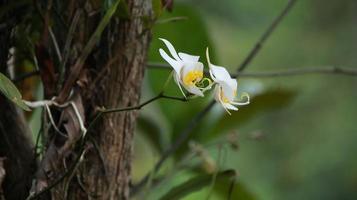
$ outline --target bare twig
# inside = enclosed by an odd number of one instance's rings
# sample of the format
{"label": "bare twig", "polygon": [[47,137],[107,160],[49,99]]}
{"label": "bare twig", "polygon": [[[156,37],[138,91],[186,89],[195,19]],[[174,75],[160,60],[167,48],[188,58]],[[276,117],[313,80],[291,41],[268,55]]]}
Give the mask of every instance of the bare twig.
{"label": "bare twig", "polygon": [[243,62],[240,64],[237,70],[237,72],[240,72],[244,70],[261,49],[264,43],[275,29],[279,24],[282,20],[288,13],[296,2],[298,0],[289,0],[289,1],[280,14],[279,14],[262,35],[258,41],[256,43],[254,47],[250,52]]}
{"label": "bare twig", "polygon": [[[243,72],[231,73],[232,78],[267,78],[278,77],[293,76],[313,74],[334,74],[338,75],[357,76],[357,68],[345,67],[329,66],[325,66],[327,67],[308,67],[298,68],[286,69],[276,70],[261,72]],[[148,67],[156,69],[172,70],[171,66],[165,63],[148,63]],[[209,72],[205,70],[204,72],[205,74],[209,74]]]}
{"label": "bare twig", "polygon": [[160,93],[156,96],[144,102],[139,105],[130,107],[123,108],[119,108],[107,109],[100,110],[101,113],[106,114],[116,112],[128,111],[135,110],[139,110],[146,105],[151,103],[156,100],[163,98],[168,99],[182,101],[188,101],[188,99],[179,97],[175,97],[164,95],[162,91],[161,93]]}
{"label": "bare twig", "polygon": [[160,20],[158,20],[154,23],[157,24],[161,24],[165,23],[174,22],[185,20],[188,20],[188,17],[184,16],[176,16],[178,17],[173,17]]}
{"label": "bare twig", "polygon": [[302,75],[313,74],[333,74],[340,75],[357,76],[357,69],[344,67],[334,67],[328,66],[326,67],[315,67],[303,68],[289,69],[273,71],[259,72],[248,72],[232,74],[232,77],[248,77],[255,78],[253,77],[262,78],[283,77],[292,76]]}
{"label": "bare twig", "polygon": [[59,47],[55,34],[53,32],[52,28],[49,26],[48,28],[50,35],[51,38],[55,49],[55,51],[57,55],[60,62],[62,62],[62,55],[60,51]]}

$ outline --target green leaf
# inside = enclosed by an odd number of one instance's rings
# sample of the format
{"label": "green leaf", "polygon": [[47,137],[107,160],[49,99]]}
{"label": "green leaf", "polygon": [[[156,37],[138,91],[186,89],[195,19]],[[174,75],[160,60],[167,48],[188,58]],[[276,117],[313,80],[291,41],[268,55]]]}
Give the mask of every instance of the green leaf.
{"label": "green leaf", "polygon": [[[255,195],[248,190],[247,189],[241,182],[237,182],[236,180],[222,179],[218,179],[215,184],[215,186],[213,192],[221,196],[221,199],[229,199],[234,200],[238,199],[247,200],[254,200],[256,199]],[[231,191],[230,188],[230,187],[233,187]]]}
{"label": "green leaf", "polygon": [[[182,198],[192,193],[201,189],[206,186],[210,185],[212,181],[212,175],[206,175],[208,174],[204,175],[200,175],[189,180],[173,188],[167,193],[162,197],[161,196],[160,200],[177,200]],[[225,180],[230,180],[236,177],[236,173],[235,170],[224,170],[226,171],[219,172],[216,177],[217,182],[218,181]]]}
{"label": "green leaf", "polygon": [[19,91],[16,86],[12,83],[12,81],[7,78],[4,74],[0,73],[0,92],[6,97],[18,106],[23,109],[27,111],[30,111],[30,108],[23,102],[21,93]]}

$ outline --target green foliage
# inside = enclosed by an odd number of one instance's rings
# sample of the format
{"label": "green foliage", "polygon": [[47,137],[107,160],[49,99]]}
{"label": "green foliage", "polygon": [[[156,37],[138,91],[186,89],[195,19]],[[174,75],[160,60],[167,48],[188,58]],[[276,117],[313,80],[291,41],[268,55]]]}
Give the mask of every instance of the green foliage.
{"label": "green foliage", "polygon": [[[218,197],[220,199],[228,199],[229,196],[233,200],[237,199],[252,200],[256,199],[254,195],[241,183],[239,181],[235,170],[228,169],[218,172],[215,174],[204,174],[200,173],[196,174],[187,180],[180,183],[173,187],[159,199],[161,200],[166,200],[191,199],[196,199],[205,197],[205,199],[210,199],[211,196]],[[199,191],[202,191],[202,193],[199,197],[194,195]]]}
{"label": "green foliage", "polygon": [[[166,194],[162,197],[161,196],[160,200],[177,200],[182,198],[186,196],[191,193],[201,189],[206,186],[210,185],[213,177],[214,176],[207,174],[204,175],[199,175],[177,186],[173,188]],[[226,179],[230,180],[236,176],[236,172],[233,170],[225,170],[227,171],[218,172],[215,179],[219,180]]]}
{"label": "green foliage", "polygon": [[21,93],[19,91],[16,86],[12,83],[12,81],[7,78],[4,74],[0,73],[0,92],[6,97],[18,106],[24,110],[29,111],[30,111],[30,108],[23,102]]}
{"label": "green foliage", "polygon": [[[239,133],[239,151],[229,151],[224,169],[237,168],[241,175],[238,187],[247,188],[259,199],[355,199],[353,176],[356,176],[356,162],[352,154],[356,149],[353,143],[357,139],[354,121],[356,114],[355,104],[356,98],[355,86],[356,80],[350,77],[313,75],[290,78],[253,79],[268,88],[253,96],[250,105],[240,107],[238,111],[229,115],[217,104],[192,133],[194,140],[203,144],[210,143],[223,135],[233,131]],[[268,2],[231,0],[218,4],[213,0],[199,0],[194,2],[186,1],[186,6],[175,1],[174,14],[162,13],[159,21],[175,17],[187,17],[187,20],[155,25],[153,41],[149,57],[150,61],[163,62],[158,53],[158,48],[165,48],[157,38],[162,37],[170,40],[179,51],[201,55],[201,60],[205,63],[204,49],[208,46],[217,53],[213,59],[215,64],[223,65],[233,71],[250,51],[259,37],[286,2],[282,0]],[[255,72],[303,67],[334,65],[352,67],[356,67],[356,46],[351,42],[356,34],[353,17],[353,9],[349,9],[356,3],[352,0],[338,1],[299,1],[293,9],[263,46],[261,51],[249,66],[248,71]],[[155,123],[156,128],[164,126],[172,129],[163,133],[167,137],[176,138],[189,120],[208,103],[203,99],[195,99],[187,103],[167,101],[160,101],[155,108],[158,112],[163,113],[167,120]],[[148,69],[147,74],[155,94],[160,90],[169,72],[164,70]],[[227,184],[217,180],[211,199],[227,199]],[[193,200],[205,198],[206,188],[181,198]],[[181,177],[171,177],[173,184],[167,184],[160,189],[168,191],[174,186],[182,185],[178,181]],[[172,82],[167,90],[170,94],[181,95],[176,85]],[[176,155],[174,160],[169,161],[165,169],[180,162],[182,157]],[[232,199],[250,199],[249,196],[237,196],[233,194]],[[189,151],[186,144],[181,150],[181,155],[185,155]],[[152,136],[154,142],[160,136],[149,133],[145,136]],[[255,133],[261,133],[264,137],[257,139]],[[156,129],[146,128],[150,133]],[[244,86],[246,79],[240,79]],[[246,91],[241,86],[238,91]],[[210,38],[214,39],[214,46]]]}

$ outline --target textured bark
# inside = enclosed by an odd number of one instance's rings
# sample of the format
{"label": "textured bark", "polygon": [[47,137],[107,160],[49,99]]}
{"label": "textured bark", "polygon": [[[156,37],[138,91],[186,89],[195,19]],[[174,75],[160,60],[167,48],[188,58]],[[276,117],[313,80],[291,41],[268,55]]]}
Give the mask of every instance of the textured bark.
{"label": "textured bark", "polygon": [[[150,0],[126,0],[129,16],[125,18],[114,17],[106,30],[102,35],[101,40],[88,57],[72,91],[82,101],[74,101],[78,108],[84,108],[84,115],[82,119],[87,127],[95,115],[98,107],[112,108],[133,106],[139,104],[141,86],[143,77],[150,37],[149,23],[152,13]],[[57,125],[68,136],[61,136],[51,128],[45,138],[45,153],[39,167],[35,169],[35,162],[31,139],[27,137],[29,132],[23,117],[14,106],[0,95],[0,158],[5,157],[4,167],[6,174],[3,187],[6,199],[25,199],[30,191],[30,183],[35,170],[37,172],[31,192],[37,193],[49,186],[70,167],[80,151],[80,132],[78,126],[78,119],[74,114],[70,115],[71,108],[59,109],[52,108]],[[137,110],[118,113],[108,114],[98,121],[93,129],[88,132],[91,139],[86,145],[84,157],[74,172],[67,176],[57,185],[44,195],[40,194],[42,199],[70,199],[129,199],[129,189],[131,166],[132,141],[137,114]],[[66,66],[66,74],[70,73],[73,64],[101,19],[98,5],[90,5],[94,2],[100,5],[99,1],[82,1],[68,0],[63,3],[64,17],[70,25],[75,12],[80,10],[82,12],[71,47],[75,50]],[[60,47],[64,46],[67,34],[63,32],[63,29],[54,27],[53,29]],[[2,61],[2,70],[6,59],[8,48],[4,46],[1,50]],[[43,39],[40,44],[50,52],[54,52],[48,41]],[[69,119],[61,121],[67,112]],[[51,99],[52,93],[45,98]],[[47,74],[41,74],[42,80]],[[39,63],[41,69],[43,59]],[[44,87],[49,85],[44,82]],[[45,33],[41,36],[46,38]],[[0,38],[4,38],[3,34]]]}
{"label": "textured bark", "polygon": [[[149,17],[151,13],[151,1],[143,0],[131,0],[127,2],[130,13],[130,20],[120,21],[114,25],[113,38],[115,43],[111,45],[114,62],[107,68],[104,76],[101,82],[93,92],[92,99],[92,105],[101,106],[107,108],[126,107],[136,105],[139,103],[140,92],[144,71],[150,37],[150,33],[144,25],[143,15]],[[111,114],[104,116],[96,128],[93,136],[97,142],[101,156],[92,151],[90,155],[88,156],[82,171],[83,183],[88,187],[86,191],[100,199],[128,199],[131,167],[132,141],[137,113],[137,111],[124,112]]]}

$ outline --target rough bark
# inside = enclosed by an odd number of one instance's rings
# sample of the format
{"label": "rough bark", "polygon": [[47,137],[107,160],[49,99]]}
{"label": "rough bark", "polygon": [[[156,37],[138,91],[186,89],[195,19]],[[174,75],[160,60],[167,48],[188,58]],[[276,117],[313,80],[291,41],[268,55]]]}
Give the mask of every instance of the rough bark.
{"label": "rough bark", "polygon": [[[108,108],[126,107],[136,105],[139,103],[140,92],[144,71],[150,37],[150,33],[145,25],[144,17],[150,17],[151,11],[151,1],[145,0],[132,0],[127,1],[130,13],[130,19],[121,21],[111,24],[114,29],[112,35],[114,43],[108,46],[111,48],[114,62],[110,64],[104,73],[103,79],[94,91],[91,99],[92,105]],[[137,111],[124,112],[105,115],[95,128],[93,136],[99,149],[100,155],[93,151],[89,154],[82,170],[83,183],[87,188],[88,193],[102,199],[128,199],[131,167],[132,141],[137,113]]]}
{"label": "rough bark", "polygon": [[[150,31],[148,21],[151,17],[151,0],[126,0],[129,18],[122,18],[114,17],[102,36],[101,42],[88,58],[76,84],[81,89],[80,93],[82,97],[88,126],[99,108],[113,108],[133,106],[139,104],[141,86],[146,64],[146,57],[150,40]],[[79,165],[78,170],[52,191],[52,196],[58,199],[65,197],[72,199],[129,199],[129,189],[131,166],[132,141],[137,114],[137,111],[132,111],[104,115],[88,133],[91,139],[91,149],[87,145],[83,160]],[[78,35],[87,35],[88,30],[94,30],[93,22],[100,21],[86,18],[83,22]],[[52,174],[61,174],[60,168]],[[78,150],[71,154],[78,156]],[[81,40],[83,47],[86,40]],[[66,159],[72,164],[71,159]]]}
{"label": "rough bark", "polygon": [[[124,18],[114,17],[106,30],[102,35],[101,39],[87,59],[75,85],[73,85],[71,98],[65,101],[73,100],[79,109],[84,109],[82,119],[87,127],[97,112],[98,107],[112,108],[133,106],[139,103],[141,87],[150,37],[149,23],[152,13],[150,0],[126,0],[129,16]],[[2,187],[7,199],[25,199],[30,191],[30,184],[33,172],[37,171],[31,191],[35,195],[48,186],[52,185],[57,178],[63,175],[66,170],[72,166],[81,149],[80,142],[80,132],[77,119],[72,108],[53,108],[56,124],[68,136],[61,136],[51,128],[44,143],[46,149],[39,167],[34,171],[35,162],[31,141],[27,136],[29,132],[23,117],[12,104],[0,95],[0,157],[6,157],[4,164],[6,175]],[[71,199],[129,199],[129,189],[131,165],[132,141],[137,114],[137,110],[104,115],[88,133],[91,139],[86,145],[84,157],[74,172],[67,176],[57,185],[44,195],[40,194],[42,199]],[[75,12],[80,10],[84,13],[79,21],[71,47],[75,50],[66,66],[66,75],[71,72],[71,67],[95,29],[101,16],[97,5],[90,5],[91,3],[100,1],[79,1],[69,0],[62,3],[65,5],[63,14],[70,24]],[[52,44],[47,40],[46,21],[52,6],[48,6],[44,16],[44,32],[40,44],[46,51],[53,52]],[[67,34],[61,29],[54,28],[54,33],[60,46],[63,47]],[[43,59],[38,55],[40,71],[49,67]],[[44,81],[48,74],[40,72],[44,87],[48,87],[48,82]],[[59,91],[50,94],[47,92],[45,98],[49,99]],[[5,52],[0,53],[7,56],[7,47]],[[1,63],[7,59],[2,57]]]}

